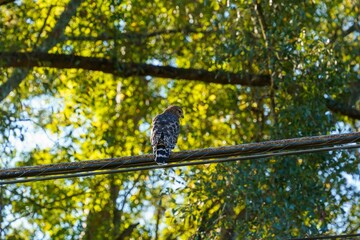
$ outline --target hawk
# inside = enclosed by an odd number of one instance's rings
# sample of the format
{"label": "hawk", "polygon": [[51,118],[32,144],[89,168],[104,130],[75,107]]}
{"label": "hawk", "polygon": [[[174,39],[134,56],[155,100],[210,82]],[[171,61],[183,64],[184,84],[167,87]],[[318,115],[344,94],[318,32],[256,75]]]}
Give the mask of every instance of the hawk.
{"label": "hawk", "polygon": [[167,164],[167,161],[170,155],[171,150],[175,147],[179,133],[180,129],[179,118],[183,118],[183,112],[180,106],[169,106],[163,113],[156,116],[153,120],[151,134],[151,143],[153,150],[154,155],[154,159],[157,164],[162,165]]}

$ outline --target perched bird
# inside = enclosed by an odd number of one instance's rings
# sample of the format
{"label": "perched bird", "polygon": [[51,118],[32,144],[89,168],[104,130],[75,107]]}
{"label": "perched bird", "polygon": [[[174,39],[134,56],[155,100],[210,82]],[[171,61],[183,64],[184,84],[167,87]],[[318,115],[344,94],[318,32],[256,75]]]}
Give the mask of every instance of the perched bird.
{"label": "perched bird", "polygon": [[151,144],[153,148],[154,160],[160,165],[168,164],[166,163],[170,155],[171,150],[175,147],[180,130],[179,118],[183,118],[183,112],[180,106],[169,106],[163,113],[156,116],[153,120],[152,128],[151,133]]}

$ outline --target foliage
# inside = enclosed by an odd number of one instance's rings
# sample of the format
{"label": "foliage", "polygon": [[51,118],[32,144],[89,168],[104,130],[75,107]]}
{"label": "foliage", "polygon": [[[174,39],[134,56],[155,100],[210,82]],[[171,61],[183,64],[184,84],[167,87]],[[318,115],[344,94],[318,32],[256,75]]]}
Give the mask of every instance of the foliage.
{"label": "foliage", "polygon": [[[332,113],[326,104],[326,98],[336,99],[354,108],[359,107],[359,65],[360,60],[359,35],[359,19],[360,5],[352,1],[313,1],[309,3],[293,1],[181,1],[82,1],[73,17],[63,14],[72,9],[74,1],[39,1],[25,0],[1,6],[0,17],[0,52],[43,52],[116,59],[120,71],[124,62],[146,63],[183,68],[227,71],[244,74],[263,74],[271,76],[271,85],[266,87],[208,84],[200,81],[178,80],[133,76],[121,78],[114,75],[75,69],[55,69],[40,67],[29,69],[2,68],[0,83],[11,88],[10,94],[2,101],[0,125],[2,167],[45,164],[151,153],[149,134],[152,118],[170,104],[180,104],[185,112],[180,137],[176,151],[238,144],[259,141],[334,133],[340,131],[356,130],[359,123],[347,116]],[[2,188],[2,236],[6,235],[8,239],[40,238],[57,239],[203,239],[280,239],[292,237],[321,235],[343,230],[350,232],[359,231],[359,189],[348,184],[346,175],[359,179],[359,152],[342,151],[318,154],[278,157],[241,162],[139,172],[8,185]],[[33,140],[32,131],[43,132],[52,142],[49,147],[17,148]],[[61,21],[69,23],[61,28]]]}

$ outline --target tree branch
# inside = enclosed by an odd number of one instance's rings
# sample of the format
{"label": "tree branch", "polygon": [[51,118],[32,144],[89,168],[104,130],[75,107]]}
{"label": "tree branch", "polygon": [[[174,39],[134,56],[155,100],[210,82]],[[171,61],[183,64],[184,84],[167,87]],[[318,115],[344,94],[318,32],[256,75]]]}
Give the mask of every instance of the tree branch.
{"label": "tree branch", "polygon": [[343,31],[343,37],[345,37],[354,32],[360,32],[360,23],[355,22],[354,24],[345,31]]}
{"label": "tree branch", "polygon": [[139,224],[140,223],[136,223],[132,224],[119,235],[116,239],[117,240],[129,239],[127,238],[130,237],[132,233]]}
{"label": "tree branch", "polygon": [[[49,51],[52,47],[62,40],[64,33],[65,29],[73,15],[75,15],[77,8],[79,7],[83,0],[71,0],[65,8],[54,27],[52,31],[49,33],[48,38],[43,41],[39,46],[35,48],[35,51],[45,52]],[[19,69],[14,72],[5,83],[0,86],[0,102],[6,98],[10,92],[17,88],[27,75],[30,69]]]}
{"label": "tree branch", "polygon": [[2,5],[6,5],[6,4],[14,2],[16,0],[0,0],[0,7]]}
{"label": "tree branch", "polygon": [[107,32],[101,33],[96,37],[90,36],[64,36],[64,40],[77,41],[111,41],[111,40],[115,41],[121,39],[130,39],[139,38],[137,39],[155,37],[165,35],[176,34],[180,33],[184,35],[193,34],[203,33],[204,34],[213,33],[217,34],[217,31],[205,30],[196,30],[189,27],[182,29],[169,29],[161,30],[153,32],[119,32],[117,35],[117,40],[116,38],[113,34],[105,33]]}
{"label": "tree branch", "polygon": [[101,72],[113,74],[121,77],[140,76],[149,76],[163,78],[190,80],[202,81],[208,83],[231,84],[238,84],[250,86],[265,86],[270,85],[270,77],[267,75],[262,75],[226,72],[221,70],[215,71],[209,71],[201,69],[192,69],[178,68],[170,66],[158,66],[150,64],[139,63],[121,62],[117,63],[116,61],[105,58],[88,57],[84,57],[72,55],[58,54],[50,54],[38,52],[25,53],[13,52],[0,52],[0,67],[14,67],[21,68],[44,67],[57,68],[61,69],[78,68],[88,70],[101,71]]}
{"label": "tree branch", "polygon": [[332,111],[347,116],[351,118],[360,120],[360,111],[348,105],[334,100],[330,98],[327,98],[326,101],[326,106]]}
{"label": "tree branch", "polygon": [[[344,38],[351,34],[355,32],[360,33],[360,23],[356,21],[346,30],[341,29],[344,27],[342,25],[338,26],[338,27],[335,31],[335,32],[331,38],[330,36],[330,42],[336,42],[339,37],[343,38]],[[339,36],[338,31],[340,31],[341,32],[340,36]]]}

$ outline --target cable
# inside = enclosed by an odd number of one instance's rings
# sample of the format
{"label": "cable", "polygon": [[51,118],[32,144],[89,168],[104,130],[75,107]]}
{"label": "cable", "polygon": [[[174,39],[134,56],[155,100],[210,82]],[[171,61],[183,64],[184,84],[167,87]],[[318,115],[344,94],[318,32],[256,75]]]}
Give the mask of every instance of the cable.
{"label": "cable", "polygon": [[[105,174],[111,174],[154,169],[167,168],[205,164],[229,162],[282,156],[304,154],[326,151],[332,151],[350,149],[360,148],[360,143],[354,143],[360,139],[359,137],[347,142],[355,144],[339,145],[344,143],[344,139],[331,140],[331,144],[336,146],[327,146],[330,141],[326,143],[315,142],[314,145],[300,146],[307,149],[297,149],[293,146],[299,144],[270,144],[264,147],[262,143],[257,145],[244,145],[230,154],[225,150],[225,154],[221,154],[222,149],[220,148],[214,151],[204,151],[204,149],[177,153],[179,160],[171,159],[171,163],[167,165],[154,165],[153,161],[149,162],[148,156],[137,156],[146,160],[147,162],[133,161],[133,157],[123,158],[118,169],[105,170],[107,167],[112,166],[118,162],[118,159],[108,159],[100,164],[98,169],[88,170],[93,172],[71,174],[66,167],[58,164],[49,165],[37,172],[34,177],[10,180],[0,182],[0,190],[2,190],[3,185],[8,184],[31,182],[69,178],[78,177],[84,177]],[[360,234],[348,234],[346,235],[324,236],[301,238],[292,238],[288,240],[304,240],[349,238],[354,237],[359,237]],[[31,173],[32,168],[28,167],[24,169],[6,169],[1,171],[10,170],[21,176]],[[97,164],[98,160],[91,163],[81,164],[82,162],[71,164],[80,164],[81,170],[92,169],[94,163]],[[75,166],[72,170],[77,170],[79,165]],[[59,175],[46,176],[54,173]]]}
{"label": "cable", "polygon": [[360,144],[355,144],[351,145],[330,147],[325,147],[312,149],[300,150],[296,150],[284,152],[270,153],[252,155],[235,157],[219,158],[207,160],[193,161],[164,165],[154,165],[139,167],[119,169],[98,171],[83,173],[72,174],[58,175],[47,177],[37,177],[21,179],[11,180],[5,181],[1,181],[0,185],[19,183],[40,181],[49,180],[78,177],[83,177],[107,174],[121,173],[128,172],[145,170],[149,170],[165,168],[169,168],[186,166],[190,166],[204,164],[218,163],[238,161],[248,160],[261,158],[265,158],[279,156],[283,156],[299,154],[305,154],[318,152],[325,151],[331,151],[343,149],[351,149],[360,148]]}
{"label": "cable", "polygon": [[[194,160],[209,159],[234,156],[264,153],[278,151],[313,148],[318,147],[332,146],[342,144],[354,143],[360,140],[360,133],[350,133],[346,134],[341,134],[325,136],[305,137],[301,138],[277,140],[231,146],[201,149],[172,153],[168,163]],[[119,168],[141,167],[155,165],[152,154],[146,155],[103,159],[61,163],[36,166],[12,168],[0,170],[0,179],[5,179],[25,177],[33,177],[49,175],[59,175],[110,169]]]}
{"label": "cable", "polygon": [[348,234],[340,235],[324,236],[313,237],[299,238],[292,238],[288,240],[310,240],[327,239],[342,239],[356,237],[360,237],[360,233],[358,234]]}

